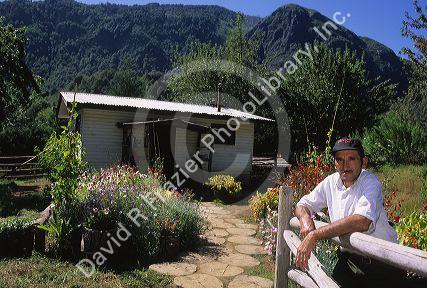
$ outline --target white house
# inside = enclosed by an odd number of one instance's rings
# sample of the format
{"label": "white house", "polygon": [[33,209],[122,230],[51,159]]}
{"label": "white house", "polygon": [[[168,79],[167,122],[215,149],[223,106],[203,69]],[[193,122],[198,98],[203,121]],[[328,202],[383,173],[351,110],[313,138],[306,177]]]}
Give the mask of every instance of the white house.
{"label": "white house", "polygon": [[60,92],[57,113],[57,118],[69,118],[68,110],[74,100],[77,104],[78,117],[76,127],[80,131],[85,152],[85,159],[93,168],[101,168],[119,162],[127,162],[137,165],[141,172],[145,172],[148,166],[159,156],[163,159],[165,172],[168,177],[181,168],[184,174],[189,174],[187,170],[188,162],[194,160],[206,178],[206,173],[225,174],[236,176],[246,176],[250,174],[252,166],[255,121],[274,121],[269,119],[233,109],[163,101],[140,98],[121,97],[105,95],[68,92]]}

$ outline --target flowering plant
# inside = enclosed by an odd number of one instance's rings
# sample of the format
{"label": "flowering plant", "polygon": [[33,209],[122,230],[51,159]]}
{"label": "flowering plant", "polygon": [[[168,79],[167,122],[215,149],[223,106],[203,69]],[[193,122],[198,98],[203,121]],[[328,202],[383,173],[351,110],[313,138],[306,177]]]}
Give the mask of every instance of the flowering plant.
{"label": "flowering plant", "polygon": [[294,204],[303,196],[309,193],[324,179],[331,173],[335,170],[331,163],[326,156],[317,154],[313,154],[313,152],[309,152],[306,156],[306,160],[296,166],[296,168],[292,169],[289,167],[289,174],[282,178],[279,182],[281,185],[288,186],[292,188],[294,193]]}
{"label": "flowering plant", "polygon": [[235,196],[237,195],[242,191],[241,182],[235,180],[233,176],[227,175],[217,175],[210,177],[206,183],[204,184],[207,185],[212,190],[215,196],[218,196],[218,194],[225,193],[226,195]]}
{"label": "flowering plant", "polygon": [[177,226],[179,222],[178,218],[172,221],[168,216],[163,222],[162,219],[158,219],[157,222],[158,226],[159,224],[160,231],[160,235],[163,236],[176,236],[178,235]]}
{"label": "flowering plant", "polygon": [[142,202],[142,197],[149,191],[157,188],[157,181],[151,177],[140,173],[135,169],[126,165],[114,165],[112,167],[95,172],[86,174],[81,177],[79,193],[83,198],[81,205],[84,216],[84,225],[88,228],[99,230],[106,230],[114,228],[119,221],[124,218],[128,211]]}
{"label": "flowering plant", "polygon": [[427,205],[424,205],[424,211],[418,210],[413,212],[409,215],[405,217],[400,220],[396,227],[400,243],[404,245],[423,250],[427,250]]}
{"label": "flowering plant", "polygon": [[265,218],[267,213],[267,209],[277,210],[278,206],[279,196],[279,187],[275,187],[270,189],[265,193],[262,194],[258,192],[250,199],[250,210],[251,208],[253,218],[258,221]]}
{"label": "flowering plant", "polygon": [[262,235],[264,248],[267,251],[268,255],[275,255],[276,247],[277,235],[278,227],[277,229],[278,223],[278,212],[274,210],[272,210],[268,205],[265,217],[267,218],[260,220],[259,223],[259,227]]}
{"label": "flowering plant", "polygon": [[398,199],[398,195],[396,189],[389,194],[385,196],[384,207],[387,213],[388,219],[390,222],[395,223],[399,223],[401,216],[401,209],[402,205],[400,204],[404,201],[402,199]]}

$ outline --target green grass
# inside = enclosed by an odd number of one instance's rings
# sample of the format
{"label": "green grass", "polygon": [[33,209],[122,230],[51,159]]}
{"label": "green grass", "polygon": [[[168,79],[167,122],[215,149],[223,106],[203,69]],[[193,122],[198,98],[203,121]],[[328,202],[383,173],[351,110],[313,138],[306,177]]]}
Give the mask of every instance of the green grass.
{"label": "green grass", "polygon": [[413,211],[417,209],[421,209],[426,202],[427,204],[427,193],[423,192],[423,185],[425,190],[427,186],[427,179],[423,174],[423,170],[427,169],[427,165],[419,166],[408,165],[406,166],[396,166],[398,167],[385,166],[373,171],[379,178],[383,186],[383,194],[384,198],[393,191],[396,191],[397,195],[397,199],[403,200],[401,210],[403,216],[410,214]]}
{"label": "green grass", "polygon": [[268,255],[251,255],[255,258],[259,261],[260,261],[260,265],[252,267],[249,267],[245,269],[245,274],[252,276],[256,276],[268,279],[274,281],[275,269],[275,263],[274,258]]}
{"label": "green grass", "polygon": [[103,272],[99,271],[95,272],[93,276],[87,278],[71,263],[48,258],[41,256],[35,255],[30,258],[2,260],[0,262],[0,287],[50,287],[54,288],[59,287],[133,287],[150,287],[154,288],[167,287],[171,287],[172,278],[162,275],[150,270],[139,269],[118,273],[110,271]]}

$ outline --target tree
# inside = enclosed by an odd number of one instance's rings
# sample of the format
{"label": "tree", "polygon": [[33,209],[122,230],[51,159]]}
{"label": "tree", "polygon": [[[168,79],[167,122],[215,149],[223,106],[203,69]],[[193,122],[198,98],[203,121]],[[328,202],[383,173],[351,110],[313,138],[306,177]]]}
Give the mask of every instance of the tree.
{"label": "tree", "polygon": [[[262,67],[258,64],[256,59],[259,46],[257,41],[247,39],[244,33],[243,20],[243,16],[238,14],[235,23],[235,27],[230,31],[223,45],[214,45],[207,43],[194,42],[189,53],[175,55],[174,68],[180,68],[180,74],[173,78],[169,86],[172,95],[171,98],[176,101],[189,102],[210,105],[215,103],[218,91],[224,96],[221,105],[238,107],[239,105],[233,98],[238,100],[243,103],[247,101],[247,92],[255,89],[241,77],[244,72],[242,67],[258,72],[263,71]],[[218,67],[224,67],[224,64],[228,69],[218,69]],[[232,97],[225,98],[227,95]]]}
{"label": "tree", "polygon": [[292,73],[287,73],[287,81],[280,87],[279,91],[289,115],[293,144],[292,151],[300,151],[312,144],[323,149],[327,139],[328,132],[334,122],[334,138],[348,135],[361,130],[367,126],[371,126],[376,115],[386,111],[395,95],[395,86],[385,82],[378,83],[378,81],[367,78],[364,58],[349,50],[331,50],[322,44],[315,43],[309,47],[312,52],[312,60],[302,61],[300,66]]}
{"label": "tree", "polygon": [[410,60],[405,62],[409,77],[410,84],[405,98],[394,105],[393,110],[408,121],[412,121],[416,124],[421,126],[427,134],[427,40],[425,37],[427,28],[426,7],[419,6],[419,1],[415,0],[413,4],[417,14],[416,18],[412,16],[406,11],[406,20],[403,21],[402,31],[402,35],[411,39],[414,48],[403,48],[402,51]]}
{"label": "tree", "polygon": [[27,40],[23,37],[24,31],[23,29],[16,29],[11,25],[5,25],[3,17],[0,17],[0,75],[2,76],[0,80],[0,104],[1,108],[0,121],[4,121],[7,111],[17,104],[23,105],[28,103],[32,88],[37,92],[40,92],[37,84],[30,70],[25,63],[25,51],[24,47]]}
{"label": "tree", "polygon": [[11,25],[5,25],[2,18],[0,16],[0,75],[1,73],[0,85],[0,154],[21,154],[33,153],[34,145],[43,145],[47,138],[55,127],[53,119],[54,119],[53,110],[46,94],[40,94],[39,86],[35,78],[25,62],[25,49],[26,39],[23,37],[24,29],[16,29]]}

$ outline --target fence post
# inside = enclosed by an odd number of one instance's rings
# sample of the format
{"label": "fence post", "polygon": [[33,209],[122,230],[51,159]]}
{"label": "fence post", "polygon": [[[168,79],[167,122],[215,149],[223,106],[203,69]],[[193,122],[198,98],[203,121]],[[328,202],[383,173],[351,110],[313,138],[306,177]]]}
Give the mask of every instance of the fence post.
{"label": "fence post", "polygon": [[290,262],[291,258],[290,249],[287,245],[283,237],[283,232],[290,229],[290,223],[289,223],[292,213],[292,190],[288,187],[281,186],[279,190],[278,218],[278,227],[276,247],[275,277],[275,288],[288,288],[288,277],[287,273],[290,268]]}

